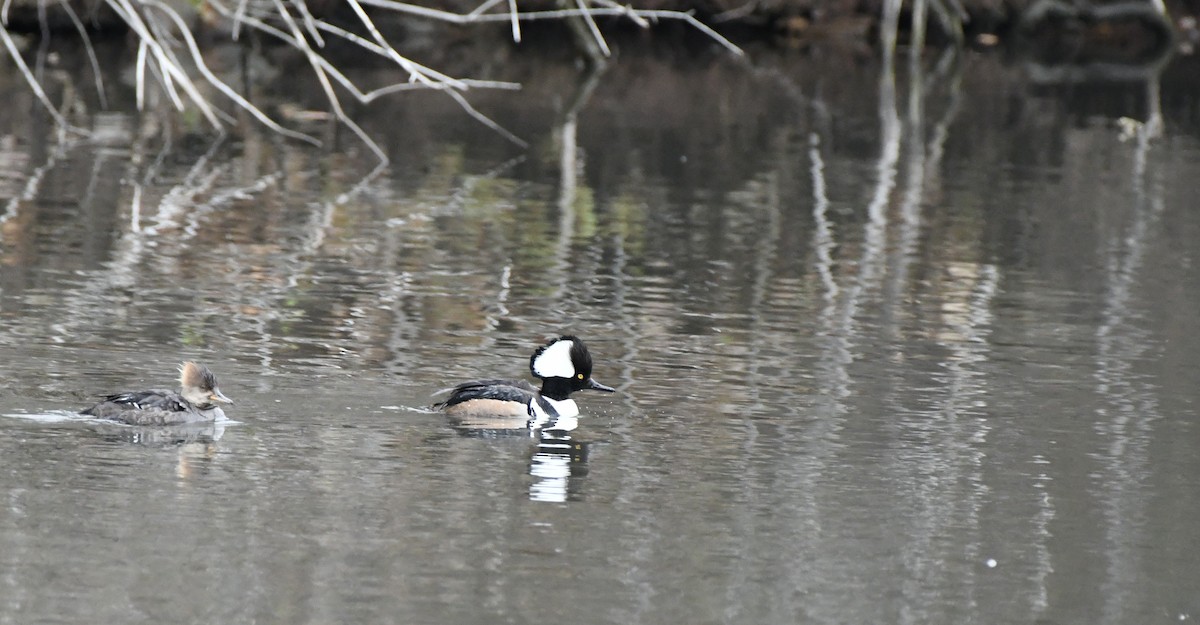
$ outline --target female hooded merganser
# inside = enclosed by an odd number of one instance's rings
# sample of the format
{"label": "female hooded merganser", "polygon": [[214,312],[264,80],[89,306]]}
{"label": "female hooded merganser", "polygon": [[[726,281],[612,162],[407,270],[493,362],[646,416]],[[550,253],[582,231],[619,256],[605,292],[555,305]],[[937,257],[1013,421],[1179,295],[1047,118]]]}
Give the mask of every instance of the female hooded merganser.
{"label": "female hooded merganser", "polygon": [[581,340],[574,336],[562,336],[539,348],[530,358],[530,372],[543,382],[540,390],[525,381],[494,379],[467,382],[454,387],[445,401],[434,405],[434,408],[459,417],[527,417],[540,421],[578,416],[578,405],[569,396],[572,392],[588,389],[611,392],[616,390],[592,380],[592,360],[587,348]]}
{"label": "female hooded merganser", "polygon": [[225,417],[224,413],[217,403],[234,404],[218,388],[215,375],[204,366],[188,361],[180,366],[180,392],[165,390],[152,390],[129,392],[101,396],[105,399],[81,413],[133,425],[173,425],[217,420]]}

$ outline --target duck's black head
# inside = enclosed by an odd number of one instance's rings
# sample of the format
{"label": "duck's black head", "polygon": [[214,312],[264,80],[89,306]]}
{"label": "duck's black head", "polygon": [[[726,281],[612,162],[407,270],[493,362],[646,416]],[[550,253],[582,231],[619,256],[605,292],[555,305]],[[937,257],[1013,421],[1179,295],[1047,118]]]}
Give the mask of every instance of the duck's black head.
{"label": "duck's black head", "polygon": [[565,399],[573,392],[587,389],[611,392],[616,390],[592,380],[592,359],[586,346],[577,336],[565,335],[551,341],[537,350],[530,359],[530,369],[532,374],[543,381],[542,395],[557,400]]}

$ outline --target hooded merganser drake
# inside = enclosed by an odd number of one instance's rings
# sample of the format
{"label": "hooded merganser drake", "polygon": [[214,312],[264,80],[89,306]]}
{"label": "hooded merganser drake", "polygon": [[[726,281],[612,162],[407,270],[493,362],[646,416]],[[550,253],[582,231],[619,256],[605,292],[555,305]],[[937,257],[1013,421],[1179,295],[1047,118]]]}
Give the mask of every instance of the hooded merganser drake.
{"label": "hooded merganser drake", "polygon": [[616,390],[592,380],[592,360],[587,348],[579,338],[567,335],[555,339],[535,351],[530,360],[530,372],[543,382],[540,391],[528,382],[497,379],[481,380],[463,383],[449,390],[450,397],[432,407],[448,414],[464,417],[527,417],[540,421],[578,416],[578,405],[568,396],[573,392],[587,389],[611,392]]}
{"label": "hooded merganser drake", "polygon": [[102,396],[104,400],[83,411],[83,414],[133,425],[173,425],[217,420],[225,418],[224,411],[216,405],[222,403],[233,405],[232,401],[219,390],[215,376],[207,367],[188,361],[179,366],[181,391],[157,390],[127,392]]}

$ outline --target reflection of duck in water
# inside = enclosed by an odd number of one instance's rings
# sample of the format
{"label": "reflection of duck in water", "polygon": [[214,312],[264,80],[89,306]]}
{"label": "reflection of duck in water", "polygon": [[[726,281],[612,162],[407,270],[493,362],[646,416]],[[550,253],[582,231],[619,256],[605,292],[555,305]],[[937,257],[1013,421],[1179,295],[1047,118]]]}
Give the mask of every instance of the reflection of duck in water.
{"label": "reflection of duck in water", "polygon": [[[116,422],[97,421],[92,424],[94,435],[104,441],[128,443],[150,448],[177,448],[181,454],[180,462],[202,459],[210,459],[216,452],[218,443],[222,438],[225,432],[226,425],[235,422],[226,420],[189,423],[171,425],[157,425],[137,426],[117,425]],[[177,467],[177,473],[183,471]]]}
{"label": "reflection of duck in water", "polygon": [[534,479],[530,484],[529,497],[533,501],[566,502],[573,494],[579,494],[580,483],[571,479],[585,477],[589,472],[587,463],[590,443],[573,439],[566,432],[542,430],[530,459],[529,473]]}
{"label": "reflection of duck in water", "polygon": [[572,392],[588,389],[611,392],[616,390],[592,380],[592,360],[588,349],[578,337],[562,336],[539,348],[530,359],[530,372],[543,381],[540,390],[525,381],[490,379],[463,383],[449,390],[450,395],[445,401],[435,404],[434,408],[461,419],[488,418],[519,419],[537,424],[561,420],[567,421],[579,414],[578,405],[569,397]]}
{"label": "reflection of duck in water", "polygon": [[215,376],[208,368],[189,361],[180,366],[180,391],[154,390],[127,392],[102,396],[104,400],[85,410],[83,414],[133,425],[174,425],[218,420],[224,418],[224,412],[217,404],[234,404],[219,390]]}

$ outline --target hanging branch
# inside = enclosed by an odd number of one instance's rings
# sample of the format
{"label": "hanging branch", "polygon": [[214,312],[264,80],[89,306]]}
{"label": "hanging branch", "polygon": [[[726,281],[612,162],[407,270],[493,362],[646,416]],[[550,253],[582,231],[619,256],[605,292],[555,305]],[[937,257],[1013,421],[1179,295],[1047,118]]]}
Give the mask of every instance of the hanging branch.
{"label": "hanging branch", "polygon": [[195,40],[179,15],[171,8],[158,0],[141,0],[147,5],[158,9],[170,18],[179,30],[185,41],[189,52],[196,67],[210,85],[214,87],[269,128],[282,135],[304,141],[316,146],[322,145],[318,140],[306,134],[291,130],[281,126],[212,73],[205,63]]}
{"label": "hanging branch", "polygon": [[59,128],[75,132],[83,132],[82,130],[71,125],[61,113],[57,110],[24,60],[19,51],[6,26],[0,24],[0,37],[14,62],[40,102],[55,121]]}
{"label": "hanging branch", "polygon": [[[453,77],[412,60],[400,53],[378,28],[364,6],[430,20],[462,25],[510,22],[514,41],[521,42],[521,22],[537,20],[580,20],[602,55],[612,55],[596,20],[597,16],[624,18],[645,29],[663,19],[683,22],[733,53],[742,56],[741,49],[687,12],[638,9],[609,0],[574,0],[574,8],[519,12],[516,0],[485,0],[468,13],[458,13],[391,0],[346,0],[366,36],[353,33],[313,16],[304,0],[272,0],[269,10],[256,9],[252,0],[239,0],[227,7],[222,0],[205,0],[205,4],[230,22],[232,40],[238,40],[245,27],[279,39],[304,54],[337,122],[350,129],[384,164],[388,160],[381,147],[345,112],[333,83],[341,86],[353,99],[364,104],[391,93],[426,88],[444,93],[472,118],[523,148],[528,144],[473,107],[464,94],[472,88],[520,89],[516,83]],[[321,145],[314,137],[282,126],[219,77],[206,64],[198,44],[178,11],[160,0],[105,0],[105,4],[125,23],[139,41],[134,65],[137,108],[144,111],[149,80],[157,83],[176,110],[195,107],[215,131],[223,133],[236,119],[213,103],[199,88],[206,84],[273,132],[315,145]],[[325,49],[327,36],[338,38],[389,60],[404,71],[408,79],[367,91],[360,88],[317,49]],[[4,0],[0,8],[0,37],[25,80],[61,129],[77,131],[55,107],[22,57],[7,28],[7,16],[12,0]],[[85,44],[102,107],[107,104],[99,63],[81,20],[65,0],[59,0]]]}

